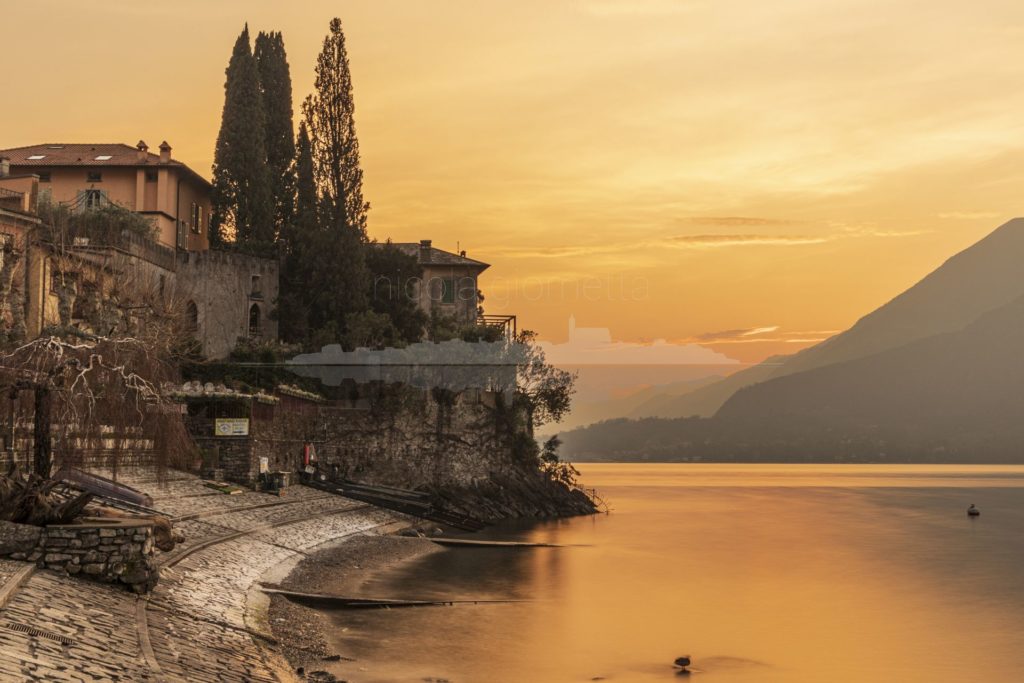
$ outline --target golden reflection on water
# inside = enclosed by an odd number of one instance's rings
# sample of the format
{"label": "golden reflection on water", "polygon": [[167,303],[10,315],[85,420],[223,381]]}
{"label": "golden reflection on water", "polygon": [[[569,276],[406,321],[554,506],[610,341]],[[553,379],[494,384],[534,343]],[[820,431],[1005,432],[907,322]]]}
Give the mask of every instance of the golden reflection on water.
{"label": "golden reflection on water", "polygon": [[[454,681],[659,681],[678,680],[670,664],[677,655],[692,654],[696,679],[708,683],[889,681],[900,682],[1012,682],[1024,680],[1024,549],[1024,467],[655,465],[589,465],[582,467],[587,486],[596,486],[610,501],[615,513],[492,532],[493,536],[585,545],[561,548],[448,550],[394,569],[365,588],[368,595],[396,597],[470,596],[528,598],[524,604],[334,614],[335,622],[351,630],[337,636],[339,651],[359,657],[359,666],[340,669],[353,681],[421,681],[429,675]],[[983,511],[980,519],[968,520],[964,510],[973,502]]]}

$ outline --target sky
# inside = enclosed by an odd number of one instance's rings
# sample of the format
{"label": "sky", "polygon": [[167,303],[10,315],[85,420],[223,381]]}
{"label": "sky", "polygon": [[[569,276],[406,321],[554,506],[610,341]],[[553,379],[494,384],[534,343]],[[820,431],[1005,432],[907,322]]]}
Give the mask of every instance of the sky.
{"label": "sky", "polygon": [[298,104],[312,88],[315,58],[333,15],[343,20],[352,68],[371,237],[401,241],[425,239],[492,264],[481,280],[487,313],[516,314],[520,325],[555,343],[566,341],[570,314],[585,328],[607,328],[616,343],[698,344],[743,363],[798,350],[850,325],[1010,218],[1024,213],[1024,3],[1007,1],[750,0],[362,0],[358,1],[178,0],[174,3],[142,3],[135,0],[35,0],[3,7],[4,69],[0,148],[48,142],[170,142],[175,157],[208,176],[223,103],[224,68],[240,28],[283,31]]}

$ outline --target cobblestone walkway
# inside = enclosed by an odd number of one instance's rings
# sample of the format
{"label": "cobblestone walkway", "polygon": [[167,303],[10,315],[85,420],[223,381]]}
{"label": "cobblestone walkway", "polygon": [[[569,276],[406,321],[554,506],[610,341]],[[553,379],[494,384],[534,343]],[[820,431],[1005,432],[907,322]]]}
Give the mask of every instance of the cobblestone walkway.
{"label": "cobblestone walkway", "polygon": [[[304,487],[293,487],[280,499],[251,491],[231,496],[210,491],[198,479],[175,473],[162,486],[143,476],[121,480],[152,495],[155,508],[175,518],[195,516],[174,525],[186,534],[186,542],[159,559],[163,565],[160,582],[149,598],[139,598],[121,588],[89,582],[48,571],[37,571],[0,612],[0,681],[36,680],[57,681],[273,681],[291,679],[280,660],[267,650],[261,619],[248,602],[248,593],[262,576],[277,565],[326,542],[357,534],[376,533],[402,520],[398,514]],[[0,581],[19,568],[0,565]]]}

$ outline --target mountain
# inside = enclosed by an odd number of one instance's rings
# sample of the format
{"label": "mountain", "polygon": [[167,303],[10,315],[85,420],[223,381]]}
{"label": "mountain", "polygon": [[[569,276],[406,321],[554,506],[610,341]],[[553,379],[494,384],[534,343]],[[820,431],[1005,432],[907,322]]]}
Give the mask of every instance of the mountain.
{"label": "mountain", "polygon": [[662,393],[652,397],[628,413],[618,413],[633,418],[654,417],[677,418],[695,416],[707,417],[712,415],[737,391],[746,386],[769,379],[775,375],[781,365],[789,356],[776,356],[761,363],[737,372],[719,380],[677,395]]}
{"label": "mountain", "polygon": [[1016,219],[952,258],[912,288],[860,320],[850,330],[784,361],[757,381],[752,368],[699,391],[705,392],[728,382],[752,381],[736,389],[712,418],[624,420],[608,421],[563,434],[565,457],[595,459],[833,461],[1019,462],[1024,458],[1024,364],[1020,357],[1024,344],[1024,222]]}
{"label": "mountain", "polygon": [[[1024,296],[989,312],[961,331],[941,334],[869,356],[793,374],[739,390],[722,408],[716,418],[735,424],[823,424],[845,429],[856,428],[890,432],[913,431],[932,436],[984,438],[995,436],[1014,426],[1014,434],[1024,430],[1024,364],[1020,358],[1024,345]],[[1024,452],[1024,442],[1014,442],[1013,448]]]}
{"label": "mountain", "polygon": [[1024,294],[1024,218],[1016,218],[1002,225],[985,238],[949,259],[937,269],[905,292],[861,319],[847,331],[793,355],[773,358],[762,364],[734,374],[714,384],[661,404],[658,414],[668,417],[711,416],[737,391],[746,386],[795,373],[866,356],[934,335],[961,329],[985,313],[1008,303]]}

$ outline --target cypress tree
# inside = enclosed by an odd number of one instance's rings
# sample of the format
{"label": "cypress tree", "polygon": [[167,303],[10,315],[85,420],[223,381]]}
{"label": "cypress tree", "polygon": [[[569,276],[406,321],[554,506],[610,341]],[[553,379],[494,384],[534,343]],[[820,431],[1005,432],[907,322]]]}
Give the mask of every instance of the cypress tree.
{"label": "cypress tree", "polygon": [[282,34],[278,32],[265,33],[260,31],[255,41],[254,56],[259,73],[265,116],[265,137],[267,162],[272,178],[272,190],[275,207],[275,226],[277,236],[281,236],[292,216],[295,197],[295,148],[293,122],[292,89],[289,67]]}
{"label": "cypress tree", "polygon": [[317,283],[308,256],[319,240],[318,204],[310,142],[305,122],[300,122],[296,145],[297,155],[295,162],[296,180],[296,199],[294,212],[282,235],[285,255],[281,278],[278,310],[280,334],[285,341],[292,342],[306,341],[309,336],[309,311],[315,303]]}
{"label": "cypress tree", "polygon": [[368,204],[363,200],[359,147],[355,130],[353,89],[349,63],[340,18],[333,18],[316,65],[315,92],[304,101],[303,111],[312,143],[315,176],[327,219],[326,224],[335,227],[346,227],[356,232],[360,239],[365,239]]}
{"label": "cypress tree", "polygon": [[221,126],[216,145],[213,172],[213,210],[210,223],[210,239],[213,244],[224,244],[230,236],[239,244],[269,244],[274,238],[274,212],[270,170],[267,164],[265,133],[266,122],[257,67],[250,48],[249,32],[247,25],[236,41],[226,72],[225,97]]}
{"label": "cypress tree", "polygon": [[345,336],[346,319],[350,314],[368,311],[367,291],[371,279],[366,263],[366,216],[370,205],[363,200],[358,141],[355,134],[353,89],[341,21],[334,18],[317,61],[314,93],[303,104],[304,121],[310,142],[311,169],[318,201],[318,226],[304,259],[310,278],[305,282],[312,300],[309,310],[309,329],[319,340],[340,342]]}

